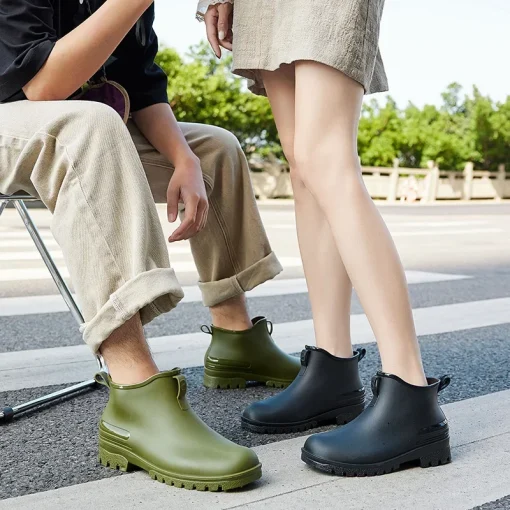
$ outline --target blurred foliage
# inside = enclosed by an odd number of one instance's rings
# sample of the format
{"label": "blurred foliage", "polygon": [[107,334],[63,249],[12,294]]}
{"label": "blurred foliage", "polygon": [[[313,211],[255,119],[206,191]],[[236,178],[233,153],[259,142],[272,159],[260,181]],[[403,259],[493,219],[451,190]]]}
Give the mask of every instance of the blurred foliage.
{"label": "blurred foliage", "polygon": [[219,126],[229,130],[237,136],[246,152],[274,153],[281,156],[281,148],[268,99],[250,93],[246,88],[245,81],[232,75],[231,70],[232,56],[218,60],[207,45],[203,43],[191,48],[184,59],[172,49],[166,48],[159,52],[156,61],[169,77],[168,93],[173,110],[177,119],[183,122],[195,122]]}
{"label": "blurred foliage", "polygon": [[[371,98],[364,102],[359,129],[359,152],[363,166],[392,166],[396,157],[402,167],[424,168],[428,160],[434,160],[443,169],[462,169],[467,161],[474,161],[476,168],[495,169],[499,163],[510,163],[510,97],[503,103],[495,103],[475,87],[470,95],[463,94],[461,86],[453,82],[443,94],[441,106],[426,105],[421,109],[411,103],[401,110],[390,96],[383,102]],[[212,124],[228,129],[238,137],[246,153],[273,154],[277,157],[283,156],[270,107],[266,98],[251,94],[246,88],[245,81],[231,74],[231,55],[218,61],[206,43],[191,48],[186,56],[182,57],[173,49],[163,48],[158,55],[157,62],[170,78],[168,90],[172,107],[179,121]]]}

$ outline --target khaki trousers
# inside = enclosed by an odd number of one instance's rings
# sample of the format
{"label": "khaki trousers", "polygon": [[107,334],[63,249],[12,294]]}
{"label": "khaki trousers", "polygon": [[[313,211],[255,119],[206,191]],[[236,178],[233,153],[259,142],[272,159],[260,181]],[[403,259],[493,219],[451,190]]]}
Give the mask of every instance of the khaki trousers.
{"label": "khaki trousers", "polygon": [[[184,295],[170,265],[167,246],[154,202],[166,202],[166,190],[173,170],[171,164],[150,145],[132,122],[127,128],[114,110],[102,104],[78,101],[40,102],[23,101],[0,105],[0,192],[8,194],[23,190],[40,198],[53,215],[51,229],[62,250],[85,321],[81,328],[86,343],[96,352],[103,341],[129,318],[139,311],[143,324],[174,308]],[[268,242],[253,195],[247,162],[236,138],[225,130],[210,126],[182,123],[181,127],[190,146],[201,162],[210,203],[210,211],[206,228],[191,240],[191,249],[199,273],[204,305],[212,306],[243,293],[276,276],[282,269]]]}

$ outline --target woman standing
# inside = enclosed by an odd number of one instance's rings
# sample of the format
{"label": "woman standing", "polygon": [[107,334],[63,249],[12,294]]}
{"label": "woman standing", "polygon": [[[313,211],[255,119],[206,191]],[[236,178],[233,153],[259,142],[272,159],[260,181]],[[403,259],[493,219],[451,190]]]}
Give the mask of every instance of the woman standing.
{"label": "woman standing", "polygon": [[[208,38],[217,56],[221,56],[221,47],[233,50],[233,67],[236,74],[248,78],[252,92],[267,95],[271,103],[283,148],[290,165],[294,193],[299,244],[312,308],[317,348],[306,347],[301,356],[302,369],[296,380],[279,395],[252,405],[245,410],[242,420],[244,428],[263,433],[305,430],[331,420],[349,424],[329,432],[313,435],[304,444],[302,459],[316,468],[337,474],[364,475],[382,474],[399,468],[403,462],[415,461],[424,467],[450,461],[448,424],[437,402],[437,393],[449,384],[449,378],[432,379],[425,376],[415,330],[404,271],[389,231],[365,188],[357,152],[357,132],[363,95],[387,90],[387,79],[378,46],[379,30],[384,0],[301,0],[297,1],[277,0],[230,0],[201,0],[197,16],[205,19]],[[382,365],[372,382],[374,398],[364,412],[364,391],[358,373],[358,363],[364,355],[364,350],[353,353],[350,335],[350,306],[353,285],[356,290],[378,342]]]}

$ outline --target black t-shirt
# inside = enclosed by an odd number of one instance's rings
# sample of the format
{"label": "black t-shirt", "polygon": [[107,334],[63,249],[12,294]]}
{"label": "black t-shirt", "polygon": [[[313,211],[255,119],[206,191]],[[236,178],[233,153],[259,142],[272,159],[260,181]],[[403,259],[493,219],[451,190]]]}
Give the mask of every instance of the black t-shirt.
{"label": "black t-shirt", "polygon": [[[78,0],[0,0],[0,103],[25,99],[22,89],[39,71],[49,56],[57,40],[71,31],[88,17],[88,10],[85,2]],[[167,78],[164,72],[153,62],[158,50],[158,39],[153,29],[154,13],[154,4],[144,14],[113,53],[106,65],[106,77],[123,85],[129,93],[132,111],[136,111],[154,104],[168,102],[167,93]],[[89,0],[92,11],[99,9],[107,0]]]}

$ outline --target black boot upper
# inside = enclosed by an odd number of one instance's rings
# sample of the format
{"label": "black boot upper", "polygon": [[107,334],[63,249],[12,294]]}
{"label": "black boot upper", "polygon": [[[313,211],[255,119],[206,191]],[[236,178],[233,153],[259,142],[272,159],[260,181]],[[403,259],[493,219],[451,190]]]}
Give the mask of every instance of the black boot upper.
{"label": "black boot upper", "polygon": [[342,407],[364,403],[364,389],[358,373],[358,363],[365,355],[365,349],[354,352],[352,358],[340,358],[332,355],[323,349],[307,346],[301,353],[301,368],[297,377],[287,389],[276,395],[263,401],[252,404],[243,412],[243,420],[251,423],[270,424],[279,425],[300,423]]}
{"label": "black boot upper", "polygon": [[427,379],[429,385],[422,387],[409,384],[396,376],[380,372],[372,379],[373,399],[362,414],[346,425],[329,432],[312,435],[306,442],[303,450],[317,458],[333,463],[350,464],[372,464],[386,461],[425,445],[449,438],[447,419],[438,404],[438,393],[449,384],[450,379],[445,376],[440,379]]}

